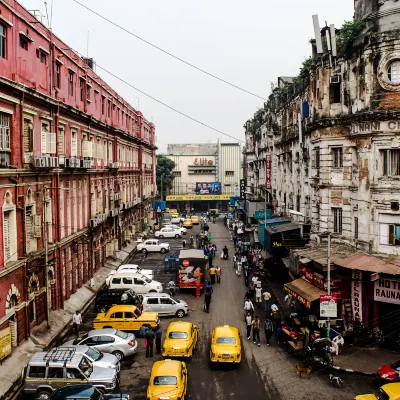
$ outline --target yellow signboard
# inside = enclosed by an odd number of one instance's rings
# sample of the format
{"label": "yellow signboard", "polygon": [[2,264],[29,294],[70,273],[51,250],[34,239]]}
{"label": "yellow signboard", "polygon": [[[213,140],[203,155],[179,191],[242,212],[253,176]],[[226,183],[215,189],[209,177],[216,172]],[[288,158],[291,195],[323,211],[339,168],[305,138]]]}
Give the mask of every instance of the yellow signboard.
{"label": "yellow signboard", "polygon": [[0,331],[0,360],[4,359],[4,358],[10,354],[11,354],[12,348],[12,344],[11,346],[12,340],[11,335],[11,331],[10,327],[7,328]]}
{"label": "yellow signboard", "polygon": [[231,196],[229,195],[168,195],[170,196],[166,196],[166,201],[196,201],[225,200],[229,200]]}

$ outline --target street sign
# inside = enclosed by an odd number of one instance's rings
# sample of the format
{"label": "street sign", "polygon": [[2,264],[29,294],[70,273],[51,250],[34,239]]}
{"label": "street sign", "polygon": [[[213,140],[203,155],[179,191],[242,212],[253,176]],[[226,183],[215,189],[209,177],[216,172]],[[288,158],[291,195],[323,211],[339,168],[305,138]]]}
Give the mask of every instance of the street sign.
{"label": "street sign", "polygon": [[245,179],[241,179],[240,182],[240,197],[241,199],[245,199],[246,197],[246,189],[247,183]]}
{"label": "street sign", "polygon": [[184,260],[182,263],[182,264],[184,267],[188,267],[190,264],[189,260]]}
{"label": "street sign", "polygon": [[336,295],[320,295],[320,317],[327,318],[337,318],[337,299]]}

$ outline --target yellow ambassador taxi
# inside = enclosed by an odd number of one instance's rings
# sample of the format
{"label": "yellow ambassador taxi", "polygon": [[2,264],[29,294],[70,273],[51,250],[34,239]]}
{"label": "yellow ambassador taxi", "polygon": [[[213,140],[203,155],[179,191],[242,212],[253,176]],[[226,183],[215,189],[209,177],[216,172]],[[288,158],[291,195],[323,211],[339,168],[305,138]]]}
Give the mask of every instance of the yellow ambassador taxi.
{"label": "yellow ambassador taxi", "polygon": [[400,382],[396,382],[398,383],[392,383],[386,384],[382,386],[377,390],[375,394],[370,394],[360,395],[355,397],[355,400],[400,400]]}
{"label": "yellow ambassador taxi", "polygon": [[193,226],[192,220],[189,218],[190,219],[185,219],[183,223],[183,226],[186,228],[192,228]]}
{"label": "yellow ambassador taxi", "polygon": [[124,331],[140,331],[142,326],[155,327],[161,323],[157,313],[151,312],[141,312],[136,306],[130,305],[117,305],[112,307],[105,313],[98,313],[92,324],[94,329],[112,328]]}
{"label": "yellow ambassador taxi", "polygon": [[217,326],[213,331],[211,340],[210,357],[210,361],[212,364],[221,363],[227,363],[240,364],[242,355],[241,342],[239,331],[236,327],[226,325],[222,326]]}
{"label": "yellow ambassador taxi", "polygon": [[163,344],[162,353],[163,357],[183,357],[187,358],[192,357],[194,350],[198,340],[198,332],[197,328],[193,323],[189,322],[179,322],[170,323],[166,333],[166,337]]}
{"label": "yellow ambassador taxi", "polygon": [[176,360],[164,359],[166,360],[154,362],[147,391],[147,400],[157,400],[161,399],[178,400],[183,400],[187,393],[187,388],[188,384],[186,363]]}
{"label": "yellow ambassador taxi", "polygon": [[200,222],[199,217],[197,216],[191,216],[191,220],[193,224],[199,224]]}

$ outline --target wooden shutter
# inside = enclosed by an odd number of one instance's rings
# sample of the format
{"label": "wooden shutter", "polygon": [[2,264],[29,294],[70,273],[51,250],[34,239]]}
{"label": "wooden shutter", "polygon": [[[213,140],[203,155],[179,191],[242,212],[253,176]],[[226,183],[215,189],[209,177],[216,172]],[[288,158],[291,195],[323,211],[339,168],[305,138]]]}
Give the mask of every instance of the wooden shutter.
{"label": "wooden shutter", "polygon": [[54,133],[47,133],[47,153],[54,154],[56,153],[56,134]]}
{"label": "wooden shutter", "polygon": [[33,151],[33,145],[32,141],[33,137],[33,130],[32,126],[33,126],[30,120],[24,119],[24,151],[25,153],[29,153]]}
{"label": "wooden shutter", "polygon": [[3,225],[4,243],[4,252],[5,250],[4,258],[5,262],[9,260],[11,256],[11,252],[10,233],[10,212],[5,212],[4,215]]}
{"label": "wooden shutter", "polygon": [[71,156],[74,157],[77,155],[77,132],[75,131],[71,131]]}
{"label": "wooden shutter", "polygon": [[389,243],[387,244],[391,245],[394,245],[395,241],[394,239],[395,237],[395,227],[396,226],[392,225],[387,226],[390,228],[388,229]]}
{"label": "wooden shutter", "polygon": [[47,140],[48,126],[44,124],[42,124],[41,137],[41,152],[42,154],[46,154],[47,152]]}
{"label": "wooden shutter", "polygon": [[85,139],[82,143],[82,156],[86,158],[87,158],[91,157],[89,155],[89,142],[86,140]]}
{"label": "wooden shutter", "polygon": [[111,257],[113,254],[113,244],[109,242],[109,243],[106,244],[106,257]]}
{"label": "wooden shutter", "polygon": [[33,215],[33,237],[38,238],[39,238],[43,235],[41,235],[42,230],[41,215],[35,214],[37,215]]}
{"label": "wooden shutter", "polygon": [[27,206],[25,210],[25,222],[26,242],[26,253],[29,254],[32,250],[33,230],[32,206]]}
{"label": "wooden shutter", "polygon": [[64,157],[65,155],[65,133],[63,128],[59,128],[58,137],[58,154],[60,157]]}

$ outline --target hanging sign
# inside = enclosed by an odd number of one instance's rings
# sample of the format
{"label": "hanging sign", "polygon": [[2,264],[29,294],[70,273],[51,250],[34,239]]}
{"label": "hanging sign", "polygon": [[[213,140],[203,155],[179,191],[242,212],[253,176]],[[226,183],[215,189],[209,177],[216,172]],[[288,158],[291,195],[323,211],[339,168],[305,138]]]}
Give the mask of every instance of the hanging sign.
{"label": "hanging sign", "polygon": [[374,301],[377,301],[387,303],[396,304],[400,305],[400,281],[391,279],[381,279],[374,282]]}
{"label": "hanging sign", "polygon": [[353,316],[353,320],[358,320],[362,323],[362,271],[353,270],[352,273],[351,292],[352,306]]}
{"label": "hanging sign", "polygon": [[268,153],[266,156],[266,189],[271,189],[271,154]]}
{"label": "hanging sign", "polygon": [[320,295],[320,317],[323,318],[337,318],[337,299],[336,295]]}
{"label": "hanging sign", "polygon": [[7,356],[11,354],[12,349],[12,345],[11,328],[9,327],[0,331],[0,360],[4,359]]}

